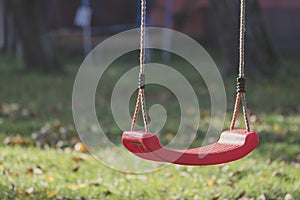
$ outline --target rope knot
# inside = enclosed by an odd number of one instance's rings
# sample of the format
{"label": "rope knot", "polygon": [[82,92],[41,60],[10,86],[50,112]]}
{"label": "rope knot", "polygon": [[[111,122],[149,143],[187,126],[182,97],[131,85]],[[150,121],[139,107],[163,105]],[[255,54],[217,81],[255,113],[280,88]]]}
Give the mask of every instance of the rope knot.
{"label": "rope knot", "polygon": [[240,93],[245,93],[246,91],[246,78],[244,77],[238,77],[237,80],[237,92]]}
{"label": "rope knot", "polygon": [[138,88],[140,89],[144,89],[145,87],[145,74],[143,73],[139,73],[138,82]]}

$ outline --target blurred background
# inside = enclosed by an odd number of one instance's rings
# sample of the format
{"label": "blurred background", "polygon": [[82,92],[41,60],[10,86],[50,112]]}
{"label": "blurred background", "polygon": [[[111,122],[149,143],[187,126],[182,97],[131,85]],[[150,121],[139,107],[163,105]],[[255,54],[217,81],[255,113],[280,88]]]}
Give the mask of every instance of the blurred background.
{"label": "blurred background", "polygon": [[[0,0],[0,52],[15,55],[24,62],[24,67],[29,69],[40,68],[54,70],[61,67],[57,60],[71,59],[75,57],[85,55],[89,49],[113,34],[139,26],[139,2],[117,0],[113,1],[91,0],[75,0],[71,2],[63,0],[32,0],[28,1],[16,0],[8,1]],[[223,59],[224,73],[231,70],[236,61],[235,56],[238,43],[238,29],[239,1],[196,0],[192,1],[172,0],[153,0],[148,2],[147,25],[169,28],[182,32],[192,37],[204,45],[214,53],[222,55]],[[272,1],[264,0],[248,0],[247,17],[247,51],[251,68],[264,68],[268,65],[278,64],[278,59],[282,57],[295,60],[299,57],[300,45],[299,39],[300,27],[297,22],[300,18],[300,2],[296,0],[276,0]],[[78,9],[84,7],[89,9]]]}
{"label": "blurred background", "polygon": [[[0,199],[157,199],[283,199],[287,200],[300,199],[299,167],[300,163],[300,95],[299,91],[300,79],[300,0],[247,0],[246,55],[247,87],[250,121],[254,130],[260,134],[260,146],[249,156],[239,161],[221,166],[202,168],[190,168],[170,167],[155,173],[138,176],[132,176],[127,173],[117,173],[110,169],[102,166],[87,154],[87,149],[78,137],[72,117],[72,91],[76,73],[85,57],[91,49],[112,35],[140,26],[140,1],[134,0],[0,0],[0,173]],[[222,73],[226,89],[228,109],[224,129],[228,129],[234,103],[236,75],[238,67],[239,29],[239,0],[147,0],[147,26],[155,26],[173,29],[186,34],[200,43],[210,54]],[[120,145],[122,131],[115,123],[109,106],[113,87],[123,74],[138,64],[138,51],[133,51],[119,58],[106,70],[99,83],[96,96],[96,107],[99,121],[105,133],[115,144]],[[190,64],[185,60],[171,53],[152,50],[146,61],[170,65],[185,76],[190,82],[198,97],[201,108],[201,118],[197,140],[191,145],[195,148],[201,145],[210,121],[210,100],[206,86]],[[157,103],[163,105],[168,112],[168,120],[160,134],[161,139],[165,145],[171,141],[176,133],[180,118],[178,114],[179,106],[175,96],[166,88],[151,85],[147,87],[147,107]],[[135,93],[131,100],[130,114],[132,113],[135,99]],[[237,126],[243,128],[242,118],[238,118]],[[193,117],[193,107],[185,111]],[[94,125],[89,128],[94,131]]]}

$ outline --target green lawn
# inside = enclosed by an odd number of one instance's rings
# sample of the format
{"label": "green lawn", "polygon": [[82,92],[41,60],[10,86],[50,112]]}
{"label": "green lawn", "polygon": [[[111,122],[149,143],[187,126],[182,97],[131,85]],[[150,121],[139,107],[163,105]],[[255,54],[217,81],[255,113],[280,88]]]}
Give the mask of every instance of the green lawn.
{"label": "green lawn", "polygon": [[[188,167],[171,165],[155,172],[135,175],[114,170],[102,164],[81,149],[77,150],[73,146],[80,144],[73,123],[71,105],[72,86],[79,63],[66,63],[68,73],[64,74],[45,74],[25,73],[18,69],[18,63],[13,58],[6,56],[0,56],[0,155],[0,199],[53,199],[57,200],[78,199],[172,199],[176,200],[189,199],[261,199],[284,199],[291,195],[295,200],[300,199],[300,115],[299,70],[296,63],[291,64],[271,77],[265,78],[261,75],[253,75],[248,78],[248,102],[251,109],[251,120],[253,128],[260,134],[260,145],[253,153],[238,161],[222,165],[203,167]],[[115,125],[107,107],[109,101],[107,97],[111,89],[109,84],[105,89],[105,95],[98,96],[97,111],[105,114],[107,118],[100,118],[105,128],[105,132],[119,145],[121,132]],[[103,82],[117,80],[126,69],[134,64],[120,61],[115,63],[110,70],[106,72],[106,77]],[[228,128],[234,96],[234,76],[225,80],[229,108],[225,128]],[[201,83],[193,75],[192,70],[185,73],[197,89],[200,98],[208,94],[202,91]],[[200,122],[199,134],[203,133],[208,124],[209,104],[204,102],[203,121]],[[176,122],[169,121],[162,134],[162,140],[166,139],[169,133],[174,133],[176,128]],[[41,134],[44,130],[45,134],[42,139],[33,139],[32,133]],[[171,97],[166,101],[171,109],[176,108]],[[149,92],[165,93],[162,91],[149,88]],[[182,64],[180,60],[171,64],[175,66]],[[150,99],[149,104],[153,103],[159,99]]]}

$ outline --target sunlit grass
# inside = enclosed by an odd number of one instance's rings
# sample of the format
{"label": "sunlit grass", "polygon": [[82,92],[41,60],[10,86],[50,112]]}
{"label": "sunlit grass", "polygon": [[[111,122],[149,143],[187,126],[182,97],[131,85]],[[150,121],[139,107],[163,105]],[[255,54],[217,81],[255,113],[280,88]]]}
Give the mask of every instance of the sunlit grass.
{"label": "sunlit grass", "polygon": [[[299,168],[290,162],[277,160],[272,161],[265,155],[261,155],[258,150],[243,159],[229,164],[206,167],[194,167],[170,166],[159,171],[151,173],[136,175],[124,173],[105,167],[89,155],[85,154],[77,153],[73,151],[41,150],[38,148],[6,147],[1,147],[0,168],[2,176],[0,182],[2,190],[0,191],[2,199],[10,199],[11,196],[17,199],[47,199],[51,193],[56,193],[55,198],[63,197],[66,199],[73,199],[80,196],[90,199],[186,199],[211,199],[218,196],[222,199],[234,199],[241,195],[248,198],[255,197],[263,194],[269,199],[275,199],[285,196],[288,192],[297,198],[300,194],[299,190],[300,184],[299,178],[300,174]],[[26,193],[30,188],[34,189],[32,193]],[[82,158],[77,162],[76,158]]]}

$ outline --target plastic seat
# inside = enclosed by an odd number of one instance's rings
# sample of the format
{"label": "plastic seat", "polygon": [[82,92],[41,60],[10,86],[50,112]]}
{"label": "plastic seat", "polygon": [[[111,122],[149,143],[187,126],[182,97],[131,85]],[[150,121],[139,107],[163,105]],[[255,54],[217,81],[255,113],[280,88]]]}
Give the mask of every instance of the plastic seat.
{"label": "plastic seat", "polygon": [[248,132],[245,130],[229,130],[222,133],[218,142],[205,146],[197,148],[185,150],[175,150],[163,147],[160,142],[156,134],[147,133],[138,131],[127,131],[123,133],[122,138],[122,142],[125,147],[131,152],[136,155],[144,159],[160,162],[167,162],[182,165],[211,165],[224,163],[233,161],[241,158],[245,156],[255,149],[259,143],[258,134],[253,131]]}

